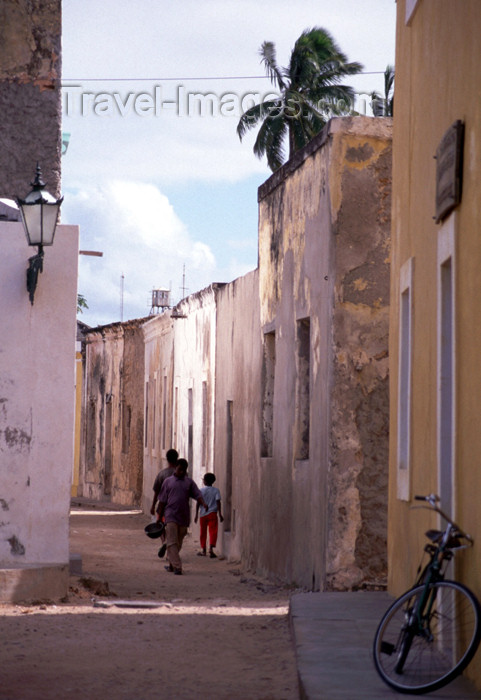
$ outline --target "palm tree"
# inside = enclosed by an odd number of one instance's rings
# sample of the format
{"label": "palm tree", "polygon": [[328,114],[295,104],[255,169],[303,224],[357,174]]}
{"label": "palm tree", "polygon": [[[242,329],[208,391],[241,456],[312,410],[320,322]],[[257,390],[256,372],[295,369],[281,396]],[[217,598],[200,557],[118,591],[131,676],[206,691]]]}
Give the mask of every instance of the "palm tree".
{"label": "palm tree", "polygon": [[288,134],[289,156],[309,142],[323,127],[332,114],[348,114],[354,98],[354,89],[340,84],[344,76],[359,73],[363,66],[356,62],[349,62],[329,32],[325,28],[314,27],[303,32],[294,45],[288,68],[277,66],[275,46],[273,42],[264,42],[259,51],[262,62],[271,81],[279,90],[279,98],[263,102],[248,109],[241,117],[237,127],[237,132],[241,140],[247,131],[261,123],[253,151],[260,158],[265,154],[272,172],[276,170],[284,163],[284,140]]}
{"label": "palm tree", "polygon": [[77,313],[83,313],[83,309],[87,309],[89,308],[87,302],[85,298],[82,294],[77,294]]}
{"label": "palm tree", "polygon": [[384,72],[384,97],[381,97],[378,92],[373,92],[372,95],[373,100],[372,105],[374,116],[382,116],[391,117],[393,116],[394,94],[394,87],[395,71],[394,66],[388,65],[387,66]]}

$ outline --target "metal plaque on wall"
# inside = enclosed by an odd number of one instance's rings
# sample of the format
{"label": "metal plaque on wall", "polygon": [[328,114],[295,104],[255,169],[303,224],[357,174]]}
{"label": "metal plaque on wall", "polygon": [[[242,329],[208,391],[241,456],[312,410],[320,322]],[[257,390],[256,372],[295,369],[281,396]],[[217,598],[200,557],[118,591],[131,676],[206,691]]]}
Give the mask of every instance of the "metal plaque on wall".
{"label": "metal plaque on wall", "polygon": [[440,222],[461,202],[464,130],[464,123],[460,120],[456,120],[445,133],[436,151],[436,210],[435,215],[436,223]]}

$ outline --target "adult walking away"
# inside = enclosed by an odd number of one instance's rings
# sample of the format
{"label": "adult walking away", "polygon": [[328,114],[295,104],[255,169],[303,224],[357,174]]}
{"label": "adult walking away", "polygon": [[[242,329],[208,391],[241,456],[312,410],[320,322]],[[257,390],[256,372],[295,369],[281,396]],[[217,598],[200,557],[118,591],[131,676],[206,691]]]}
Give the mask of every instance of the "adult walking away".
{"label": "adult walking away", "polygon": [[180,556],[183,541],[187,533],[190,522],[190,511],[189,502],[191,497],[205,508],[207,507],[200,490],[192,479],[187,476],[188,461],[180,457],[177,462],[174,474],[164,481],[159,497],[159,501],[157,509],[157,523],[164,518],[166,526],[167,559],[169,563],[166,569],[177,575],[182,574],[182,562]]}
{"label": "adult walking away", "polygon": [[201,556],[206,556],[207,550],[207,529],[209,533],[209,554],[210,558],[217,558],[214,550],[217,541],[218,531],[218,520],[223,521],[221,505],[221,495],[219,489],[213,486],[216,478],[213,473],[208,472],[204,475],[203,480],[204,485],[201,489],[202,496],[207,504],[207,509],[203,508],[198,502],[196,507],[195,522],[197,523],[200,509],[200,543],[202,551],[197,554]]}
{"label": "adult walking away", "polygon": [[155,513],[155,509],[162,486],[165,479],[173,475],[179,456],[177,451],[171,448],[167,451],[166,456],[168,466],[160,471],[155,478],[153,486],[154,496],[150,512],[153,516]]}

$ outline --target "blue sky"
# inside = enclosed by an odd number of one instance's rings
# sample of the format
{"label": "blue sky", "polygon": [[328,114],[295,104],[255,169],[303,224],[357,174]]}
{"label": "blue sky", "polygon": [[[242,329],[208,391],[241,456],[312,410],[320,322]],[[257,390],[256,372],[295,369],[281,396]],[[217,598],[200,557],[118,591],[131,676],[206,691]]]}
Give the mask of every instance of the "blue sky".
{"label": "blue sky", "polygon": [[[184,266],[186,293],[193,293],[213,282],[229,281],[257,266],[257,189],[271,174],[266,164],[253,155],[254,131],[240,143],[235,129],[243,106],[273,91],[259,60],[258,50],[264,39],[276,43],[278,64],[287,65],[293,44],[304,29],[318,25],[330,30],[349,59],[363,63],[366,73],[348,81],[360,94],[383,89],[383,71],[387,64],[394,64],[395,0],[336,0],[304,0],[300,4],[285,0],[177,0],[136,0],[135,4],[124,0],[63,0],[63,130],[71,136],[62,164],[63,222],[80,225],[80,249],[103,251],[103,257],[79,256],[79,292],[85,296],[90,308],[79,318],[91,326],[148,315],[153,287],[171,287],[173,302],[180,299]],[[200,96],[209,95],[200,114]]]}

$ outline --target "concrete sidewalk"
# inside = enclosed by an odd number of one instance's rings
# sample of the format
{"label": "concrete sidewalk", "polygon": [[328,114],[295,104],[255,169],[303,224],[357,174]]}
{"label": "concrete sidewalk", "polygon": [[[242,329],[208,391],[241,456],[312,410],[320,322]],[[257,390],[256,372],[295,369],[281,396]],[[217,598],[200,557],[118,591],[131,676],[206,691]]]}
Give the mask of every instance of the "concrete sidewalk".
{"label": "concrete sidewalk", "polygon": [[[305,700],[335,700],[339,698],[346,700],[384,700],[388,698],[402,698],[406,699],[407,695],[398,693],[389,688],[379,677],[374,667],[371,651],[374,635],[380,619],[392,600],[386,592],[371,592],[335,593],[305,593],[292,595],[289,615],[294,640],[301,698]],[[456,700],[468,700],[481,697],[481,693],[466,679],[461,677],[439,691],[427,694],[426,697]]]}

